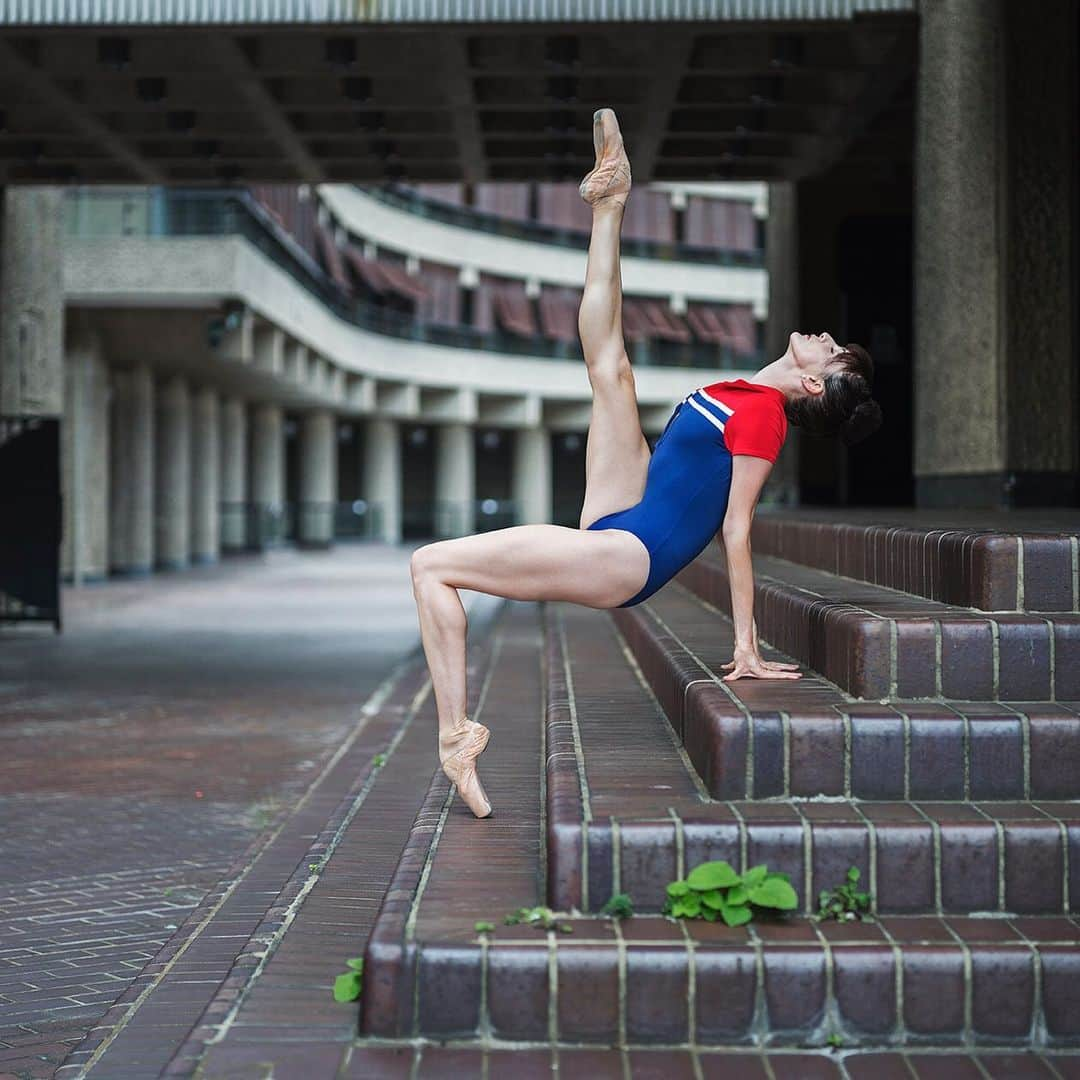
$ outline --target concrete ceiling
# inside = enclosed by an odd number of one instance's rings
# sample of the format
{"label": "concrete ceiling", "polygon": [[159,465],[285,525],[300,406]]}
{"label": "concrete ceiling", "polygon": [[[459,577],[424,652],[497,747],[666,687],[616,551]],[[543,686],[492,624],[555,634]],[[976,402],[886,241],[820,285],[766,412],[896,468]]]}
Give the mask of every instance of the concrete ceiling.
{"label": "concrete ceiling", "polygon": [[392,26],[0,26],[0,183],[219,184],[233,182],[378,182],[386,180],[577,180],[592,166],[591,115],[596,107],[611,104],[619,114],[637,181],[781,179],[823,174],[841,163],[845,172],[887,182],[910,174],[918,22],[912,13],[887,13],[797,22],[657,22]]}

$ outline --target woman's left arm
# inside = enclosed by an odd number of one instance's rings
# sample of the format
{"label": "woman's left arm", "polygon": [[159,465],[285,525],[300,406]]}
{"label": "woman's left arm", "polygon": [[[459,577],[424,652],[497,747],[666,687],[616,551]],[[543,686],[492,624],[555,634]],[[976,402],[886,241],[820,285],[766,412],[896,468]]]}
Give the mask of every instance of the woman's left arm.
{"label": "woman's left arm", "polygon": [[745,676],[760,678],[799,678],[798,665],[765,661],[759,655],[755,620],[753,616],[754,588],[750,535],[752,519],[761,490],[772,467],[772,462],[764,458],[737,453],[732,459],[732,478],[722,532],[727,561],[735,636],[734,659],[723,667],[730,670],[723,681],[732,681]]}

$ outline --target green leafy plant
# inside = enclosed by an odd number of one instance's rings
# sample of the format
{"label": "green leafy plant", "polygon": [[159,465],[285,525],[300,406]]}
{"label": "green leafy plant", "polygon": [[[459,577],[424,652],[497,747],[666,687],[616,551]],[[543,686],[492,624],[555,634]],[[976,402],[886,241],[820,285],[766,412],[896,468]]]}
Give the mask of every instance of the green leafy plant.
{"label": "green leafy plant", "polygon": [[841,921],[852,921],[858,918],[865,920],[871,919],[869,912],[871,898],[870,894],[857,888],[860,878],[860,870],[852,865],[846,873],[846,879],[843,884],[833,889],[822,889],[819,894],[819,910],[815,917],[819,921],[827,919],[835,919]]}
{"label": "green leafy plant", "polygon": [[373,764],[377,767],[384,765],[387,759],[385,753],[377,753],[373,758]]}
{"label": "green leafy plant", "polygon": [[837,1033],[832,1033],[827,1037],[826,1042],[831,1049],[837,1050],[843,1047],[843,1037]]}
{"label": "green leafy plant", "polygon": [[555,912],[549,907],[539,905],[534,907],[521,907],[505,917],[504,922],[508,924],[525,924],[546,929],[556,928],[567,933],[573,932],[573,927],[568,923],[557,923]]}
{"label": "green leafy plant", "polygon": [[477,933],[488,932],[492,932],[495,928],[495,924],[489,921],[477,921],[474,925],[474,929]]}
{"label": "green leafy plant", "polygon": [[601,914],[607,915],[613,918],[625,918],[633,915],[633,904],[630,896],[625,893],[613,894],[600,910]]}
{"label": "green leafy plant", "polygon": [[361,956],[360,958],[348,958],[345,963],[350,970],[337,976],[333,988],[334,1001],[345,1002],[356,1000],[360,995],[362,990],[362,976],[364,961]]}
{"label": "green leafy plant", "polygon": [[679,918],[702,918],[708,921],[721,920],[731,927],[745,924],[754,917],[754,909],[759,907],[787,911],[797,908],[798,900],[787,873],[769,872],[765,864],[754,867],[740,875],[727,861],[717,860],[698,865],[686,877],[669,883],[663,913]]}

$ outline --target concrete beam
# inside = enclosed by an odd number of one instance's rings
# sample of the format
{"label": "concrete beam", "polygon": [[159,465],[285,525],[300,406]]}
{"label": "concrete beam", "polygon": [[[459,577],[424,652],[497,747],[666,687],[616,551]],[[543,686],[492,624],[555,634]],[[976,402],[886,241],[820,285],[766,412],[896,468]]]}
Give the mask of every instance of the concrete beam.
{"label": "concrete beam", "polygon": [[458,421],[464,423],[475,423],[478,417],[477,392],[474,388],[439,388],[421,387],[419,393],[420,417],[425,421]]}
{"label": "concrete beam", "polygon": [[376,409],[380,414],[400,419],[415,419],[420,416],[419,397],[419,387],[413,383],[398,383],[379,380],[376,384]]}

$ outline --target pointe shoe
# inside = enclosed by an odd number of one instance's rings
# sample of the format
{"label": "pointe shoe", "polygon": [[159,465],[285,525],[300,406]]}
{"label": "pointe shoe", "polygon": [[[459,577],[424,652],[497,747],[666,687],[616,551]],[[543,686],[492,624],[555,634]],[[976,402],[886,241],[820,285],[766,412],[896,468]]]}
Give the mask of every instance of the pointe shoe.
{"label": "pointe shoe", "polygon": [[490,732],[487,727],[466,717],[462,724],[448,732],[439,734],[439,751],[443,772],[458,788],[459,793],[474,815],[481,818],[491,814],[492,808],[476,771],[475,760],[488,744]]}
{"label": "pointe shoe", "polygon": [[594,169],[587,174],[579,186],[579,192],[583,200],[595,207],[600,201],[609,200],[625,206],[632,184],[630,163],[624,147],[621,132],[614,111],[608,107],[596,110],[593,119],[593,134],[596,162]]}

